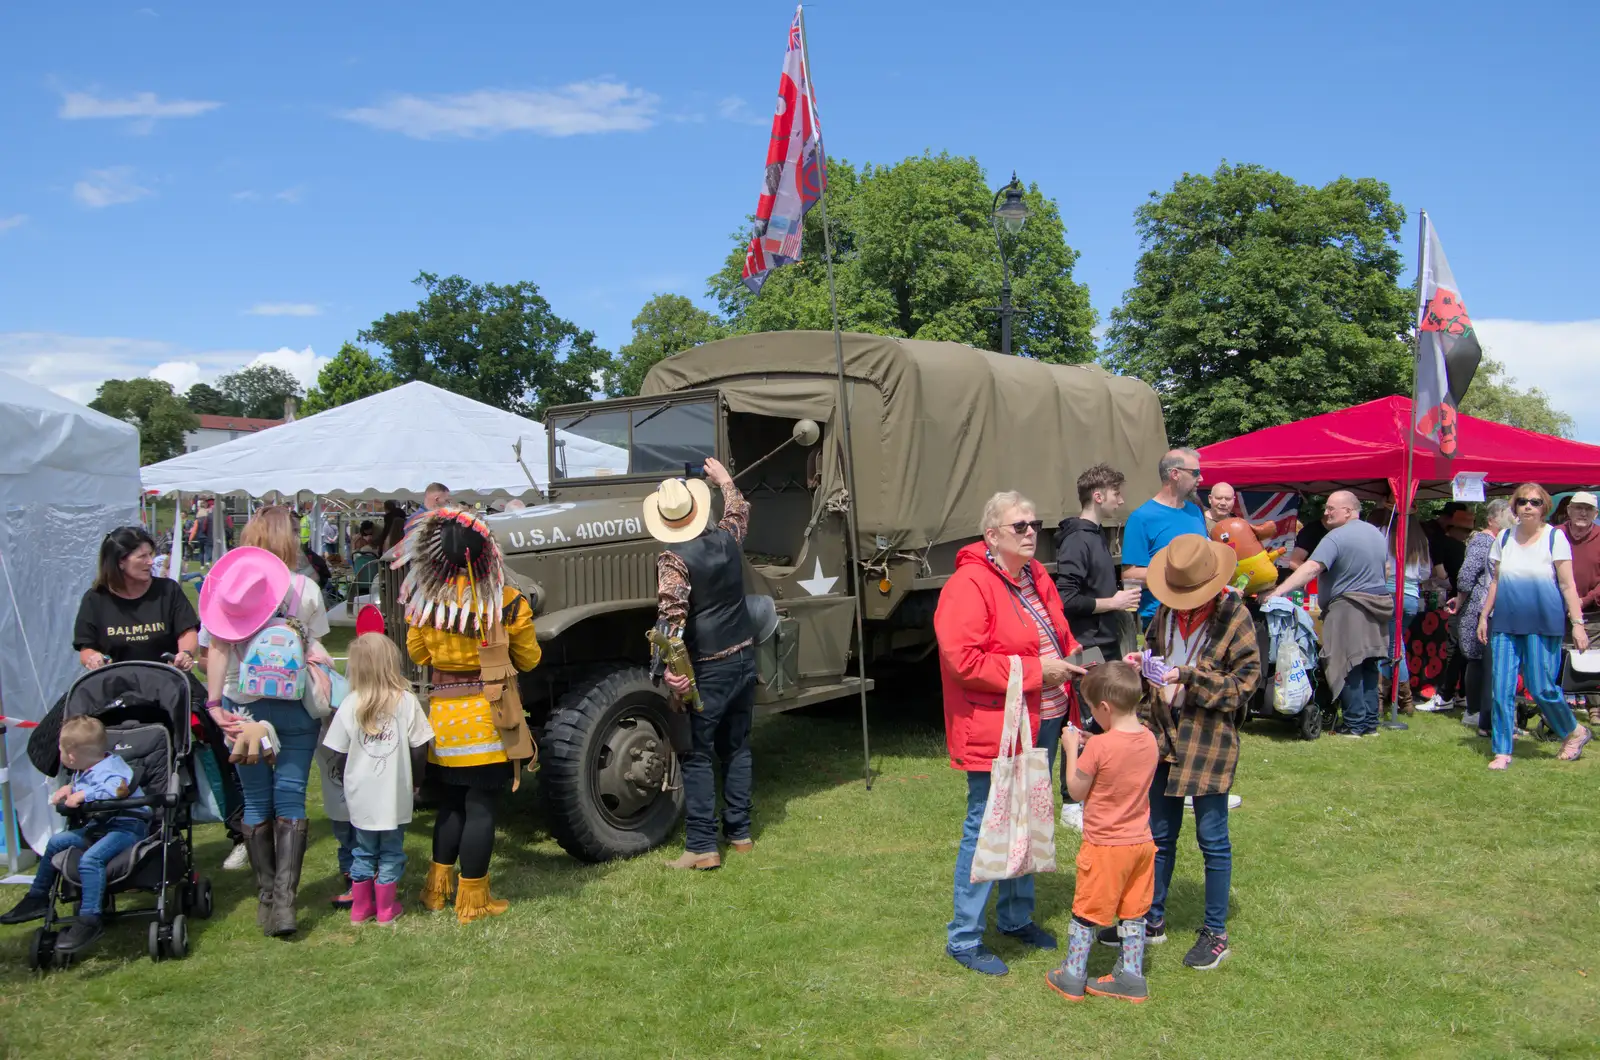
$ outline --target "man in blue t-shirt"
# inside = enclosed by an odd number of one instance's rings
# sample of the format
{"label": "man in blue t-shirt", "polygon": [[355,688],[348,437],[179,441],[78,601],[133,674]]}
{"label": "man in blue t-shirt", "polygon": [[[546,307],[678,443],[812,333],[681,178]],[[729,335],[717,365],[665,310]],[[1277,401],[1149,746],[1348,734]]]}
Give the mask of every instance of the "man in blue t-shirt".
{"label": "man in blue t-shirt", "polygon": [[[1167,452],[1158,465],[1162,486],[1155,496],[1135,510],[1130,516],[1124,529],[1122,546],[1123,578],[1145,582],[1150,559],[1175,537],[1185,534],[1207,535],[1204,513],[1195,500],[1202,477],[1199,456],[1195,449],[1179,448]],[[1158,607],[1157,601],[1147,588],[1142,591],[1139,613],[1140,623],[1148,623]]]}

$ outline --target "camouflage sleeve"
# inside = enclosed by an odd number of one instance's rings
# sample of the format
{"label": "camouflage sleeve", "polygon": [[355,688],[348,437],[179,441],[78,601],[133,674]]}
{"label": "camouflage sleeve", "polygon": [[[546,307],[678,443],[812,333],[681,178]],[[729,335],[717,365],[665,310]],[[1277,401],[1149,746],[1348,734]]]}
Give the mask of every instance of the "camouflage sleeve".
{"label": "camouflage sleeve", "polygon": [[670,550],[665,549],[658,555],[658,615],[656,627],[670,636],[682,636],[689,610],[690,592],[689,571],[682,558]]}
{"label": "camouflage sleeve", "polygon": [[722,489],[724,510],[723,516],[717,525],[722,529],[732,534],[737,542],[742,545],[748,529],[749,521],[750,505],[736,486],[730,485]]}

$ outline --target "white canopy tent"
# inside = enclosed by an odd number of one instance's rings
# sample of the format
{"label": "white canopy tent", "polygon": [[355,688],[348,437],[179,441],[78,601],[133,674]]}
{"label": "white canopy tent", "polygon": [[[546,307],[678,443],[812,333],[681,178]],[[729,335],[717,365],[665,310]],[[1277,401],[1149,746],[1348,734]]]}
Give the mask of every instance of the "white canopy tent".
{"label": "white canopy tent", "polygon": [[[0,377],[0,560],[0,714],[32,721],[40,720],[82,670],[71,644],[81,594],[92,582],[103,537],[115,527],[137,523],[139,510],[139,437],[136,428],[9,375]],[[48,803],[51,782],[32,767],[25,752],[30,729],[8,726],[5,736],[10,785],[20,830],[27,844],[40,851],[59,819]]]}
{"label": "white canopy tent", "polygon": [[[255,497],[304,493],[342,499],[421,499],[427,485],[435,480],[447,485],[455,498],[468,501],[535,493],[527,475],[531,472],[541,491],[548,486],[546,434],[541,424],[417,380],[344,406],[142,468],[144,489],[158,493],[237,493]],[[564,432],[566,461],[572,475],[586,475],[626,465],[626,451]],[[518,464],[514,448],[519,442],[528,473]]]}

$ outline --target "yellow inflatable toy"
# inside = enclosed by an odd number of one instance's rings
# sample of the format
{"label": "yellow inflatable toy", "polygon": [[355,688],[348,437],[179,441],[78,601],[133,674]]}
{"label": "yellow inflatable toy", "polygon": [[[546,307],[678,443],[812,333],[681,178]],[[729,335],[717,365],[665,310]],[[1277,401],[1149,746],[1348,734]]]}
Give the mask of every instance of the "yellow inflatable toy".
{"label": "yellow inflatable toy", "polygon": [[1211,539],[1231,546],[1237,557],[1236,571],[1229,584],[1244,594],[1253,595],[1270,589],[1278,584],[1278,575],[1275,560],[1284,554],[1284,549],[1265,550],[1252,527],[1244,518],[1233,517],[1217,521],[1210,532]]}

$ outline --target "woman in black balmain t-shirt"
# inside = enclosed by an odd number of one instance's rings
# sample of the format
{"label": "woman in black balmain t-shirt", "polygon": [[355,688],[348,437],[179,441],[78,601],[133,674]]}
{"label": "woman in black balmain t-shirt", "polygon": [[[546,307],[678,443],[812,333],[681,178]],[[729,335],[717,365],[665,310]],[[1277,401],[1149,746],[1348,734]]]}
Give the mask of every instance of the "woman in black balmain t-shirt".
{"label": "woman in black balmain t-shirt", "polygon": [[137,661],[162,661],[163,655],[174,655],[174,665],[185,671],[191,670],[198,645],[199,617],[176,579],[153,577],[151,571],[156,542],[142,527],[131,526],[115,529],[103,539],[96,582],[83,596],[75,626],[73,645],[86,669],[95,669],[110,662]]}

